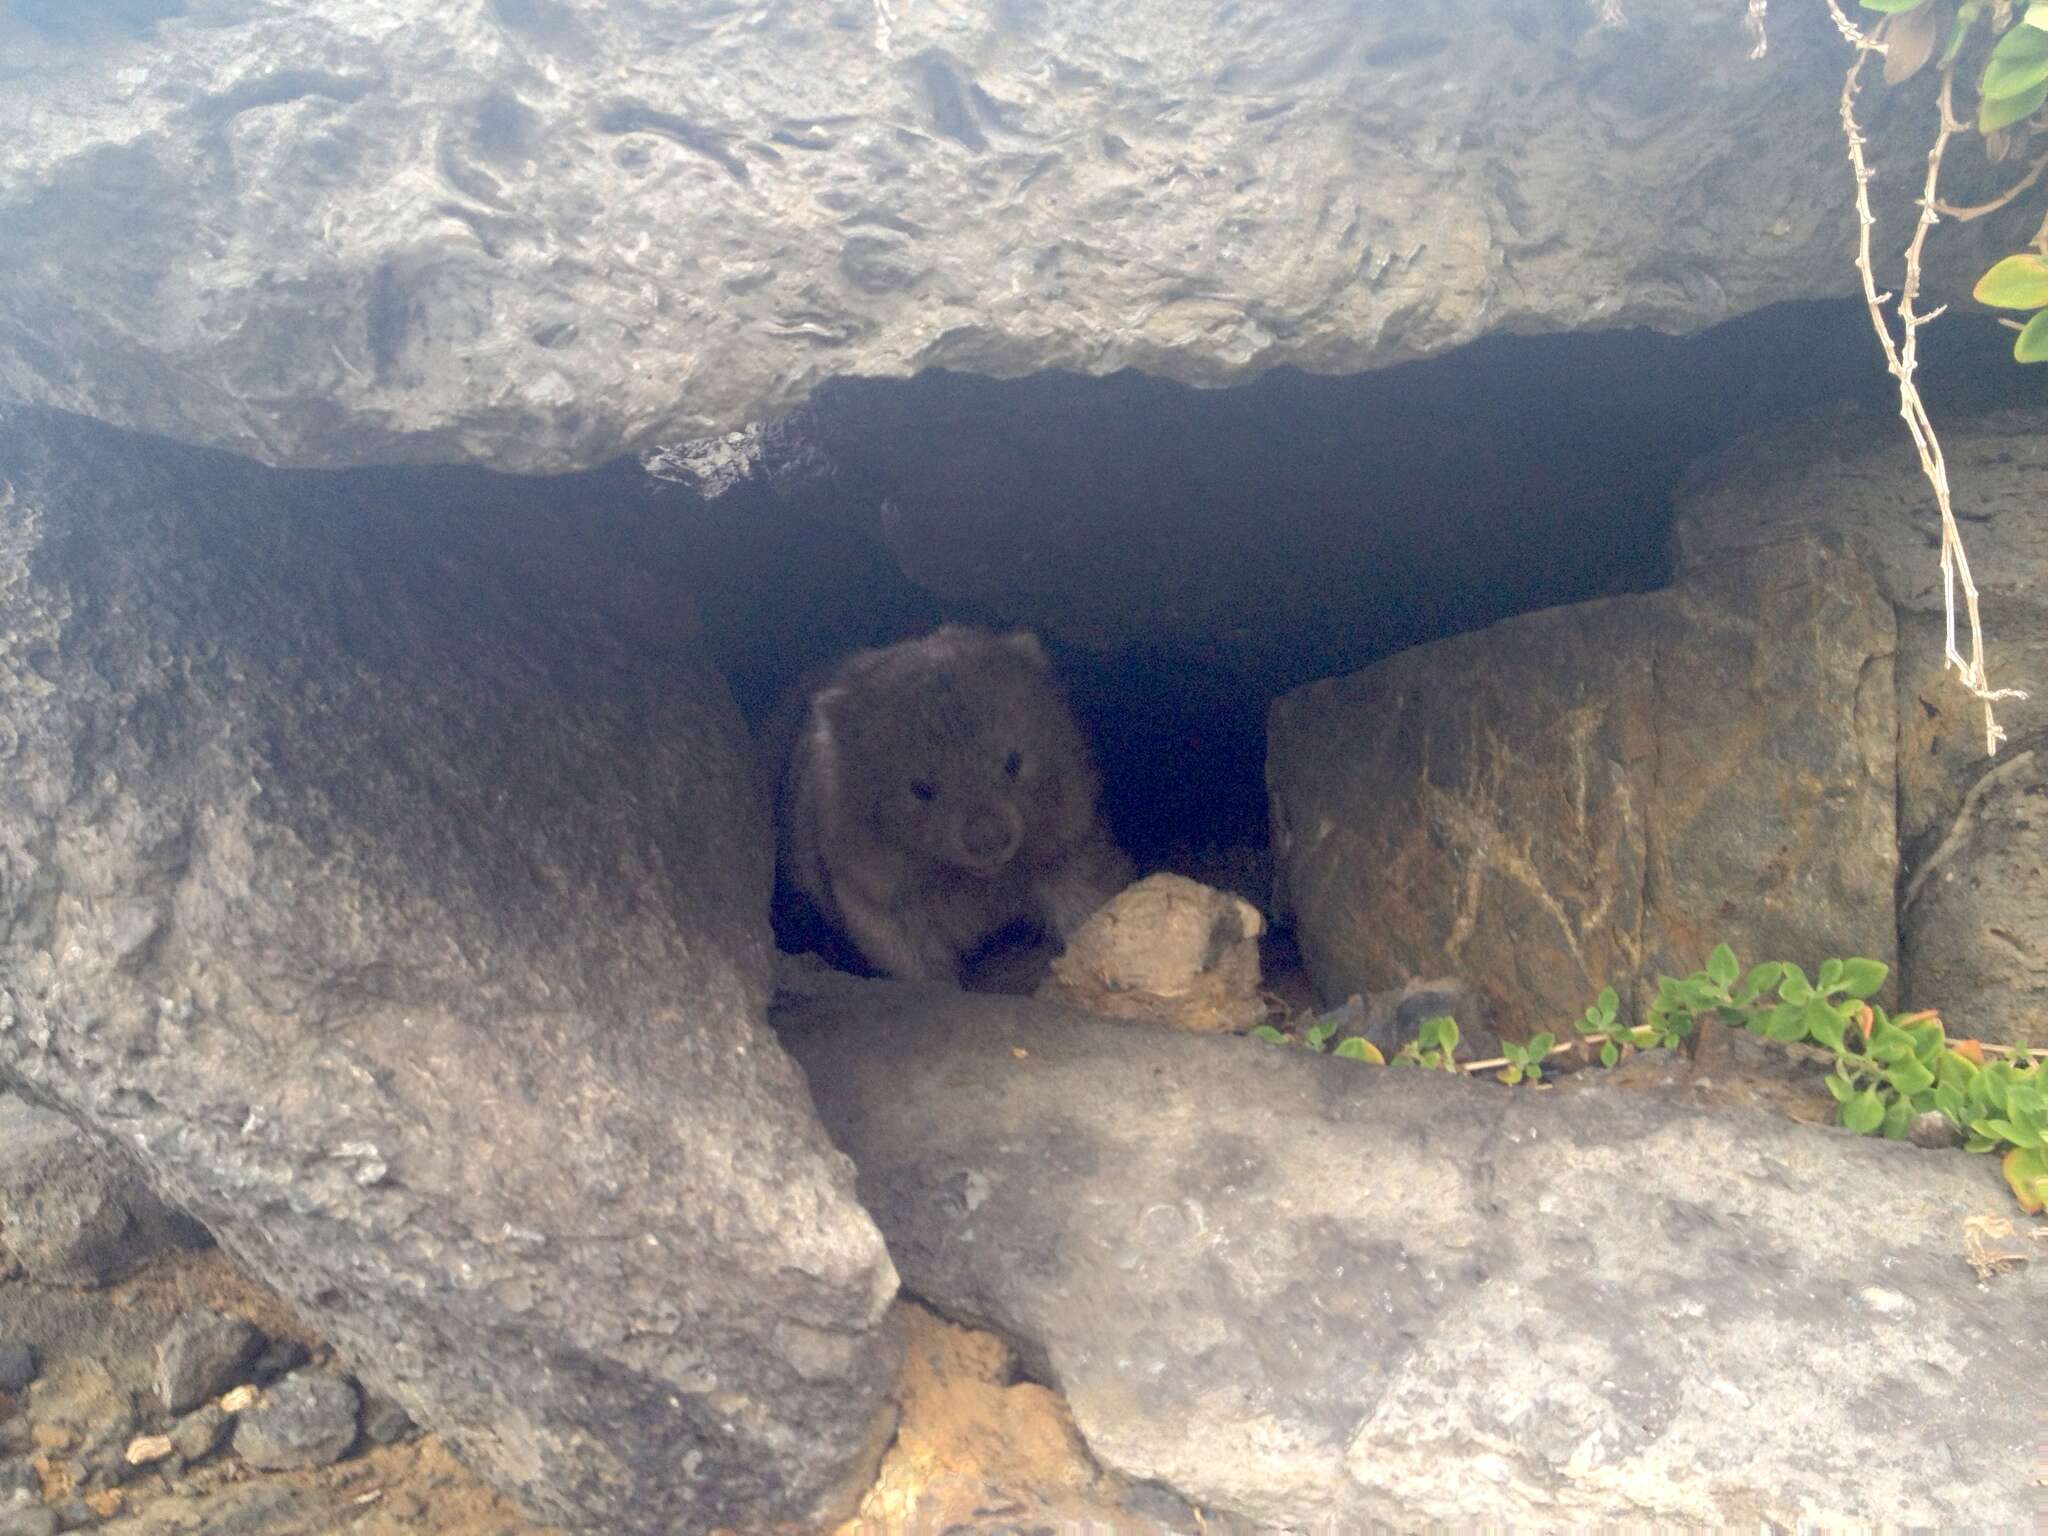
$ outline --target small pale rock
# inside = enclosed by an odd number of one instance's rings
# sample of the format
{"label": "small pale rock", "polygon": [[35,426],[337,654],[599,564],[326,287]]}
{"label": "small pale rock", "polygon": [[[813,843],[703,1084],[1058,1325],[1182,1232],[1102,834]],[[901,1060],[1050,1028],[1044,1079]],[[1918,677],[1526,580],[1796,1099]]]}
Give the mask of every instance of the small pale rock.
{"label": "small pale rock", "polygon": [[20,1340],[0,1339],[0,1394],[18,1394],[35,1380],[38,1373],[36,1356],[31,1346]]}
{"label": "small pale rock", "polygon": [[1260,994],[1258,939],[1265,925],[1257,909],[1243,899],[1177,875],[1158,873],[1131,886],[1098,911],[1072,937],[1038,993],[1111,1017],[1153,1019],[1198,1032],[1242,1030],[1263,1022],[1268,1010]]}
{"label": "small pale rock", "polygon": [[228,1389],[245,1370],[263,1346],[263,1335],[250,1323],[201,1308],[182,1313],[157,1347],[156,1391],[165,1409],[179,1414]]}
{"label": "small pale rock", "polygon": [[123,1454],[125,1461],[132,1466],[145,1466],[160,1462],[174,1454],[174,1445],[170,1437],[163,1435],[152,1435],[137,1438],[128,1444]]}
{"label": "small pale rock", "polygon": [[72,1447],[77,1439],[71,1430],[61,1425],[48,1423],[36,1423],[31,1430],[31,1440],[38,1450],[62,1452]]}
{"label": "small pale rock", "polygon": [[232,1425],[232,1416],[220,1406],[206,1404],[180,1420],[171,1430],[168,1439],[176,1452],[187,1464],[200,1461],[214,1452],[226,1439]]}
{"label": "small pale rock", "polygon": [[222,1412],[230,1416],[242,1413],[254,1405],[258,1397],[257,1389],[251,1385],[244,1384],[229,1391],[220,1398],[218,1405]]}
{"label": "small pale rock", "polygon": [[333,1374],[309,1371],[289,1375],[263,1394],[255,1406],[241,1416],[234,1438],[234,1451],[251,1466],[263,1471],[324,1466],[342,1458],[353,1446],[358,1436],[359,1393],[351,1381]]}
{"label": "small pale rock", "polygon": [[57,1536],[63,1527],[56,1511],[43,1506],[35,1506],[0,1515],[0,1536]]}

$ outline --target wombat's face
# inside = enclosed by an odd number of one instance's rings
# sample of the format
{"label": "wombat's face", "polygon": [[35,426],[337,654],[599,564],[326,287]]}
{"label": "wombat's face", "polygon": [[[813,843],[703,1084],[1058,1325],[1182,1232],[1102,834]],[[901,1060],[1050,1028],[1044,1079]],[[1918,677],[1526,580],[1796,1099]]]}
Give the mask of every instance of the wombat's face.
{"label": "wombat's face", "polygon": [[933,863],[990,874],[1017,859],[1064,844],[1089,824],[1096,795],[1096,777],[1077,729],[1034,641],[1027,636],[999,637],[944,629],[932,637],[884,652],[865,674],[844,678],[827,706],[838,758],[840,787],[880,842]]}

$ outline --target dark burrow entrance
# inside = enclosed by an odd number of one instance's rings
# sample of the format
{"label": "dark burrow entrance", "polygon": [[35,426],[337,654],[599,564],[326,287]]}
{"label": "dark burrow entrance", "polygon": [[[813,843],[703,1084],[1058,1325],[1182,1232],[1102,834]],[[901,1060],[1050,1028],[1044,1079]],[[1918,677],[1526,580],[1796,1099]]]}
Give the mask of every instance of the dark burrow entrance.
{"label": "dark burrow entrance", "polygon": [[[1293,687],[1522,612],[1664,585],[1674,490],[1688,464],[1751,430],[1852,403],[1886,416],[1896,398],[1860,304],[1833,302],[1779,306],[1684,341],[1643,332],[1487,340],[1445,357],[1351,378],[1277,373],[1240,388],[1203,392],[1132,374],[1099,379],[1044,374],[1006,382],[956,375],[831,383],[795,418],[760,436],[658,457],[654,471],[690,487],[675,495],[710,644],[750,722],[759,722],[795,678],[851,649],[919,634],[941,620],[1034,628],[1044,637],[1103,764],[1108,817],[1141,870],[1179,868],[1262,899],[1255,853],[1265,847],[1264,720],[1269,701]],[[2005,330],[1961,317],[1929,332],[1922,382],[1938,418],[2018,402],[2048,382],[2012,367]]]}
{"label": "dark burrow entrance", "polygon": [[[836,381],[775,426],[555,480],[496,480],[504,507],[584,515],[595,538],[627,537],[660,588],[696,602],[706,643],[750,725],[758,726],[795,679],[851,650],[923,633],[942,621],[1032,628],[1041,635],[1100,758],[1111,827],[1142,872],[1176,868],[1263,901],[1265,710],[1285,691],[1518,613],[1665,585],[1673,494],[1689,464],[1757,428],[1857,405],[1889,429],[1896,398],[1860,303],[1782,305],[1683,340],[1642,332],[1489,339],[1443,357],[1346,378],[1277,372],[1243,387],[1205,392],[1138,375]],[[2008,332],[1991,320],[1955,315],[1923,337],[1922,385],[1938,421],[2048,400],[2048,376],[2012,365]],[[431,471],[369,471],[397,506],[436,498]],[[782,938],[798,947],[819,937],[807,927]]]}

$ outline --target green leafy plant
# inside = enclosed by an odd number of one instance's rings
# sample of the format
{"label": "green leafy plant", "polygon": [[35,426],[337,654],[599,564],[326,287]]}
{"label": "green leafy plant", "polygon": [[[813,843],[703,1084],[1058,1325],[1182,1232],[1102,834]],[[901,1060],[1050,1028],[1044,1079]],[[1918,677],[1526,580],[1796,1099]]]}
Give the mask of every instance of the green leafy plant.
{"label": "green leafy plant", "polygon": [[1446,1014],[1425,1019],[1418,1028],[1417,1036],[1402,1046],[1393,1059],[1392,1065],[1458,1072],[1459,1068],[1454,1057],[1454,1051],[1459,1039],[1459,1029],[1454,1019]]}
{"label": "green leafy plant", "polygon": [[[1369,1041],[1358,1035],[1339,1040],[1331,1049],[1330,1039],[1342,1022],[1342,1011],[1320,1017],[1308,1025],[1298,1042],[1317,1053],[1328,1051],[1336,1057],[1379,1065],[1385,1065],[1384,1055]],[[1290,1037],[1271,1025],[1259,1025],[1250,1032],[1256,1037],[1274,1043],[1296,1043]]]}
{"label": "green leafy plant", "polygon": [[1523,1081],[1540,1082],[1544,1076],[1543,1062],[1555,1044],[1554,1034],[1545,1032],[1534,1035],[1526,1044],[1503,1042],[1501,1051],[1508,1063],[1496,1075],[1500,1081],[1511,1086]]}
{"label": "green leafy plant", "polygon": [[1871,959],[1829,959],[1811,981],[1797,964],[1769,961],[1743,972],[1731,948],[1717,946],[1704,969],[1682,978],[1661,977],[1644,1025],[1615,1029],[1618,1000],[1608,988],[1577,1024],[1581,1033],[1606,1036],[1599,1055],[1610,1066],[1619,1057],[1617,1043],[1639,1047],[1674,1045],[1694,1033],[1700,1020],[1709,1018],[1784,1043],[1811,1043],[1832,1052],[1836,1061],[1825,1082],[1837,1105],[1837,1123],[1860,1134],[1905,1140],[1918,1116],[1937,1111],[1965,1135],[1968,1151],[2002,1153],[2005,1178],[2026,1210],[2039,1211],[2048,1195],[2048,1086],[2040,1063],[1988,1059],[1976,1041],[1949,1041],[1938,1015],[1925,1011],[1895,1018],[1868,1000],[1881,989],[1889,968]]}

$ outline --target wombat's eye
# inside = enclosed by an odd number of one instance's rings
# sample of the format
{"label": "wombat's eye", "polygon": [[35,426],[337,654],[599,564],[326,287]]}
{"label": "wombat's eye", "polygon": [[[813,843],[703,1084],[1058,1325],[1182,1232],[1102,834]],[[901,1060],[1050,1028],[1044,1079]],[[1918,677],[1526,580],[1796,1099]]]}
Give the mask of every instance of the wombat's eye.
{"label": "wombat's eye", "polygon": [[935,789],[930,783],[923,781],[917,781],[912,783],[910,787],[912,795],[921,802],[931,802],[935,797]]}
{"label": "wombat's eye", "polygon": [[1018,778],[1023,765],[1023,759],[1021,753],[1012,750],[1005,761],[1004,770],[1008,778],[1014,780]]}

